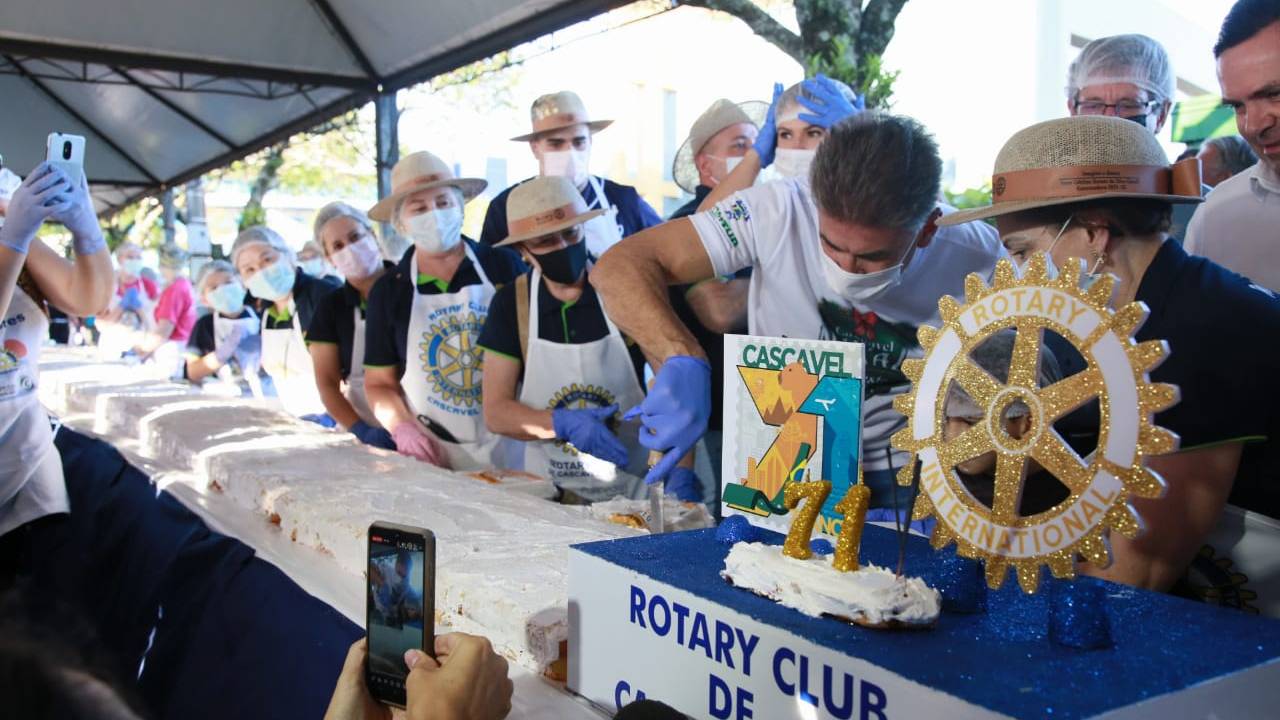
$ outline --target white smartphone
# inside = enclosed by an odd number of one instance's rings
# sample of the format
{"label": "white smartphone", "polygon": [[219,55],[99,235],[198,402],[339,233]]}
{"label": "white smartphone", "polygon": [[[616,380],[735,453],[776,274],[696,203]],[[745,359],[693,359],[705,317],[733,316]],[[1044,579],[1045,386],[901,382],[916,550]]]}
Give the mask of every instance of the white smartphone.
{"label": "white smartphone", "polygon": [[84,137],[75,135],[53,132],[48,137],[46,159],[50,164],[62,170],[72,182],[78,184],[83,176],[83,165],[85,142]]}

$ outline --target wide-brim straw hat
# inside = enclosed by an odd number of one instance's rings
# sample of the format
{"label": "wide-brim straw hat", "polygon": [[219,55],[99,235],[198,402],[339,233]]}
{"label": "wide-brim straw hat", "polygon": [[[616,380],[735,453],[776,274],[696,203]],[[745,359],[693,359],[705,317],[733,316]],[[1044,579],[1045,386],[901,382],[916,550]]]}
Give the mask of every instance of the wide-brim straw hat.
{"label": "wide-brim straw hat", "polygon": [[722,98],[715,101],[694,123],[688,136],[675,155],[672,166],[672,176],[677,185],[686,192],[693,194],[700,183],[700,176],[694,160],[697,155],[711,138],[726,128],[748,122],[759,129],[768,111],[768,104],[760,101],[750,101],[738,103]]}
{"label": "wide-brim straw hat", "polygon": [[424,190],[447,186],[456,187],[463,195],[465,203],[478,195],[487,187],[487,180],[475,178],[457,178],[450,167],[440,158],[429,152],[421,151],[404,157],[393,167],[391,180],[392,188],[390,194],[381,200],[367,212],[370,219],[380,222],[389,222],[398,203],[406,196]]}
{"label": "wide-brim straw hat", "polygon": [[532,132],[511,138],[514,141],[524,142],[533,140],[545,133],[582,124],[587,126],[592,134],[600,131],[612,124],[613,120],[592,120],[583,102],[576,93],[569,91],[562,91],[538,97],[531,106],[531,118]]}
{"label": "wide-brim straw hat", "polygon": [[508,237],[497,243],[496,247],[506,246],[547,235],[584,222],[604,214],[606,210],[600,209],[590,210],[586,202],[571,180],[558,176],[539,176],[513,188],[507,199]]}
{"label": "wide-brim straw hat", "polygon": [[1202,202],[1200,161],[1193,157],[1171,165],[1156,138],[1144,127],[1127,119],[1105,116],[1077,116],[1039,123],[1019,131],[1009,139],[998,154],[992,179],[992,205],[947,214],[938,221],[938,225],[952,225],[1038,208],[1106,198],[1154,199],[1178,204]]}

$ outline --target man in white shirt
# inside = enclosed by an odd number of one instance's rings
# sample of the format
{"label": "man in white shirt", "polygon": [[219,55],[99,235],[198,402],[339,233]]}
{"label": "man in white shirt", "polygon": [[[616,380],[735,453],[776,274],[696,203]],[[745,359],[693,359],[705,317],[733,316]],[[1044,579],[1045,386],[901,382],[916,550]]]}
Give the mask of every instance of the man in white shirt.
{"label": "man in white shirt", "polygon": [[1257,0],[1242,0],[1233,7],[1224,22],[1215,51],[1224,104],[1234,107],[1238,130],[1260,159],[1253,167],[1221,183],[1195,213],[1188,230],[1186,245],[1188,252],[1206,257],[1272,291],[1280,291],[1280,3]]}
{"label": "man in white shirt", "polygon": [[[649,396],[641,407],[641,419],[652,435],[651,450],[678,450],[693,442],[705,427],[709,374],[697,372],[705,357],[694,338],[669,307],[665,286],[669,283],[691,283],[754,266],[747,297],[750,333],[778,337],[835,339],[866,344],[867,380],[863,438],[865,480],[873,490],[872,507],[891,505],[889,438],[905,421],[891,406],[892,397],[909,389],[900,365],[905,358],[923,356],[915,335],[920,324],[940,325],[938,301],[942,295],[963,296],[963,280],[972,271],[988,277],[1002,251],[995,229],[983,223],[939,229],[936,224],[943,212],[936,203],[942,167],[935,141],[922,125],[908,117],[866,112],[835,125],[815,156],[809,177],[763,184],[735,194],[706,212],[647,230],[608,251],[592,273],[592,281],[615,322],[644,349],[652,364],[662,365]],[[899,467],[906,457],[895,454],[892,466]]]}

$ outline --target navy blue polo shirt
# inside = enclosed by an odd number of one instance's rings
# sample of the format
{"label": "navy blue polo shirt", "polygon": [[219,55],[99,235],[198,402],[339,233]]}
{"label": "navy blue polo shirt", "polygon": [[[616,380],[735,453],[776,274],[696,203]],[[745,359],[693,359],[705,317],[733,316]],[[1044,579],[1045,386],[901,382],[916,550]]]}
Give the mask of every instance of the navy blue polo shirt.
{"label": "navy blue polo shirt", "polygon": [[[1182,451],[1236,441],[1248,442],[1229,501],[1244,508],[1280,518],[1280,455],[1277,451],[1280,413],[1280,356],[1273,350],[1280,333],[1280,298],[1205,258],[1189,256],[1175,240],[1166,240],[1143,275],[1135,299],[1146,303],[1151,315],[1135,334],[1136,342],[1164,339],[1171,350],[1166,360],[1148,374],[1152,381],[1178,385],[1181,401],[1155,417],[1156,424],[1180,435]],[[1099,409],[1095,401],[1057,423],[1077,449],[1095,446]],[[1074,353],[1061,353],[1054,347],[1066,375],[1083,370],[1083,360]]]}
{"label": "navy blue polo shirt", "polygon": [[[711,397],[712,403],[708,426],[711,431],[722,430],[724,370],[723,355],[723,334],[708,329],[700,321],[686,297],[694,285],[676,285],[669,288],[669,296],[672,307],[679,319],[690,331],[708,358],[712,373]],[[696,189],[693,199],[675,211],[667,221],[690,216],[696,213],[699,206],[711,192],[711,188],[700,184]],[[735,273],[734,278],[747,278],[751,277],[752,267],[747,267]],[[745,332],[745,327],[733,329],[738,332]]]}
{"label": "navy blue polo shirt", "polygon": [[[406,348],[414,293],[427,294],[456,293],[466,286],[481,284],[481,279],[470,259],[464,258],[448,284],[442,288],[440,281],[427,281],[419,284],[410,276],[414,247],[411,245],[393,270],[380,277],[370,292],[366,309],[366,335],[364,365],[372,367],[399,367],[403,373],[407,356]],[[510,282],[527,269],[519,255],[509,248],[491,248],[464,237],[488,279],[499,288]]]}
{"label": "navy blue polo shirt", "polygon": [[[538,337],[543,340],[563,344],[584,344],[605,338],[609,332],[603,309],[596,291],[588,281],[577,301],[565,303],[553,296],[544,282],[539,288],[538,311]],[[489,314],[478,343],[485,351],[502,355],[521,362],[521,382],[524,374],[524,357],[520,343],[516,293],[517,284],[513,282],[498,290],[490,306]],[[642,350],[632,341],[624,336],[631,358],[633,368],[642,387],[645,361]]]}
{"label": "navy blue polo shirt", "polygon": [[[321,301],[309,326],[306,340],[308,345],[318,343],[334,345],[338,346],[341,376],[344,380],[349,376],[354,348],[355,328],[354,314],[358,310],[363,319],[366,313],[366,303],[360,295],[359,290],[346,281],[341,287],[325,296]],[[383,265],[385,271],[394,271],[396,264],[384,260]]]}
{"label": "navy blue polo shirt", "polygon": [[[332,277],[316,278],[297,268],[292,292],[294,304],[299,317],[300,327],[305,337],[314,313],[323,298],[341,285],[340,281]],[[281,329],[292,326],[292,316],[278,313],[274,307],[274,303],[253,297],[251,293],[246,293],[246,303],[254,307],[260,316],[265,316],[265,329]]]}
{"label": "navy blue polo shirt", "polygon": [[[603,178],[597,178],[603,185],[605,197],[617,211],[616,220],[624,238],[650,227],[661,224],[662,220],[655,210],[640,196],[634,187],[619,184]],[[491,246],[508,237],[508,228],[506,207],[509,192],[527,179],[499,193],[489,204],[480,238],[481,245]],[[593,186],[589,181],[581,193],[590,208],[595,206],[596,198]]]}

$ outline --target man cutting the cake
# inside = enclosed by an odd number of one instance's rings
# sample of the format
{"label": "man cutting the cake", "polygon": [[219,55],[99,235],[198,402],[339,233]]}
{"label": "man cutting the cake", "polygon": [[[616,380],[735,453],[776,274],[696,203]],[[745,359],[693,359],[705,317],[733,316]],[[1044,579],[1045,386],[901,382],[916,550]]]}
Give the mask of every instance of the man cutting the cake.
{"label": "man cutting the cake", "polygon": [[650,361],[662,364],[649,395],[635,411],[642,420],[641,444],[666,454],[648,478],[662,478],[705,430],[710,408],[710,367],[700,346],[670,308],[666,288],[669,283],[692,283],[755,266],[748,294],[749,330],[753,335],[840,340],[865,344],[867,361],[864,413],[864,481],[872,488],[871,508],[893,508],[894,469],[907,459],[890,455],[889,438],[904,423],[890,401],[910,386],[900,367],[904,359],[922,356],[915,330],[922,324],[939,325],[938,300],[944,294],[962,297],[964,278],[971,272],[989,276],[1002,250],[991,227],[937,228],[943,212],[936,202],[942,167],[935,141],[920,123],[905,117],[873,112],[850,117],[835,125],[817,153],[809,176],[765,184],[736,193],[710,210],[651,229],[621,243],[603,257],[590,277],[612,319],[642,346]]}

